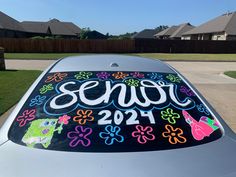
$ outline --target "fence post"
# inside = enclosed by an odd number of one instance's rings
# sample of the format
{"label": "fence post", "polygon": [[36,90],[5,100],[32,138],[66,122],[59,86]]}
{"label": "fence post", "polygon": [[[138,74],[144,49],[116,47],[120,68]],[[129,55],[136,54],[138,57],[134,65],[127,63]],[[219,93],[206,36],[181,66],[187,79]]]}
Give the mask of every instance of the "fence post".
{"label": "fence post", "polygon": [[6,70],[5,64],[4,53],[4,49],[0,47],[0,72],[2,70]]}

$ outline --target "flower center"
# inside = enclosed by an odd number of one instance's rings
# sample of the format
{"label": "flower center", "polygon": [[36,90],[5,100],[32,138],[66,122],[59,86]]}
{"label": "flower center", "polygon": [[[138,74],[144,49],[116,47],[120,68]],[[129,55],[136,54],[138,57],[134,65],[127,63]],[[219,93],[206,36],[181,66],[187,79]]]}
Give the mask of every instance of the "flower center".
{"label": "flower center", "polygon": [[113,137],[114,137],[114,133],[110,133],[110,136]]}
{"label": "flower center", "polygon": [[171,136],[176,136],[176,133],[171,133]]}
{"label": "flower center", "polygon": [[88,116],[84,115],[83,114],[83,118],[86,118]]}
{"label": "flower center", "polygon": [[144,132],[141,132],[141,135],[144,135]]}
{"label": "flower center", "polygon": [[79,137],[83,137],[83,134],[79,134]]}

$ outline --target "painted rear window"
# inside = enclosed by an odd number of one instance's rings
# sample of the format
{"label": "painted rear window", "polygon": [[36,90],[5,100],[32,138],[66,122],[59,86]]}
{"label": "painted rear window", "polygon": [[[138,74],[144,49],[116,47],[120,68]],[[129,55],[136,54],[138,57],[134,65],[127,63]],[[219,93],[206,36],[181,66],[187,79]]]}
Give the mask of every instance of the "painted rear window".
{"label": "painted rear window", "polygon": [[222,135],[222,131],[218,122],[213,117],[210,112],[189,87],[175,74],[151,72],[128,72],[122,71],[118,72],[102,71],[98,72],[83,71],[79,72],[47,73],[36,87],[19,112],[14,121],[9,131],[9,139],[15,143],[34,148],[64,151],[93,152],[122,152],[159,150],[180,148],[198,145],[210,142],[219,139]]}

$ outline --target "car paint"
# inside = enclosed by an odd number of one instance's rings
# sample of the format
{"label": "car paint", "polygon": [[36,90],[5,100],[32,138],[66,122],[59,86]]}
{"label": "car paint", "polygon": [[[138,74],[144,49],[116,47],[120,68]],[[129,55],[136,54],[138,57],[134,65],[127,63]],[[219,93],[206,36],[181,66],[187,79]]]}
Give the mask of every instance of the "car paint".
{"label": "car paint", "polygon": [[[143,71],[164,72],[175,73],[176,71],[171,67],[158,60],[153,60],[145,58],[131,56],[113,55],[88,55],[77,57],[69,57],[58,61],[44,72],[35,82],[21,100],[6,122],[0,130],[0,176],[13,177],[17,177],[42,176],[46,177],[53,176],[70,176],[93,177],[97,176],[108,177],[112,176],[116,177],[120,176],[135,177],[174,177],[195,177],[199,176],[216,177],[231,177],[236,176],[236,171],[235,167],[236,155],[235,151],[236,147],[235,136],[233,132],[222,119],[189,82],[187,83],[201,99],[210,110],[213,115],[218,119],[223,130],[223,136],[217,140],[206,144],[185,148],[159,151],[110,153],[62,152],[45,150],[30,148],[16,144],[8,140],[7,134],[10,127],[22,105],[46,72],[71,71],[75,70],[80,71],[98,71],[102,70],[107,71]],[[186,79],[178,73],[181,78],[186,81]]]}

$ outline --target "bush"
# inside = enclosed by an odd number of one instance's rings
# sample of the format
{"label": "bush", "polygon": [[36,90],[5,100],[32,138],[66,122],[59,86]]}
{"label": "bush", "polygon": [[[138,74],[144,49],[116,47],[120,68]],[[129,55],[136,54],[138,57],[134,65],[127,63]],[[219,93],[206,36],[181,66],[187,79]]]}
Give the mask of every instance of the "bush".
{"label": "bush", "polygon": [[35,36],[30,39],[44,39],[44,37],[40,36]]}

